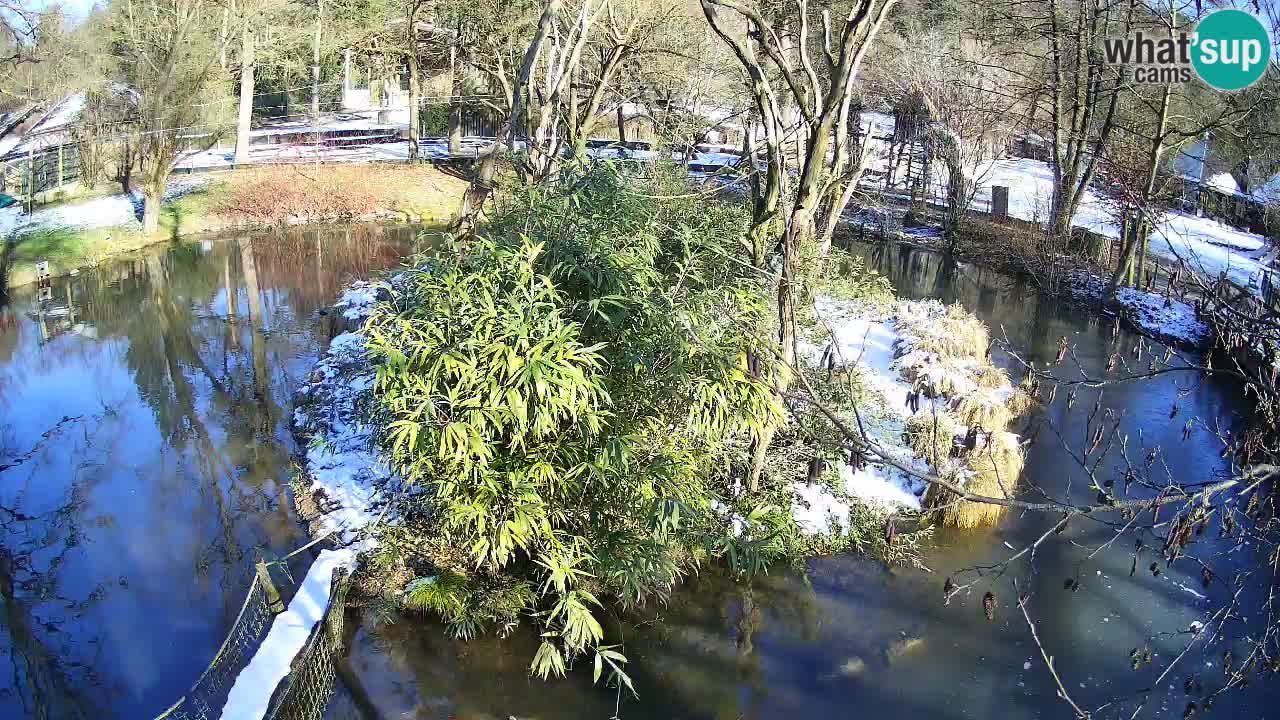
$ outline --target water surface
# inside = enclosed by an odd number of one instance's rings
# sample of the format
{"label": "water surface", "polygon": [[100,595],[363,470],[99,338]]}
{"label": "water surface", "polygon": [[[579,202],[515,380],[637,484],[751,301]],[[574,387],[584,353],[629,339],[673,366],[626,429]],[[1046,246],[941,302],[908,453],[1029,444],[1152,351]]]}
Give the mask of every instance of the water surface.
{"label": "water surface", "polygon": [[[1014,579],[1029,596],[1032,617],[1072,696],[1090,710],[1118,698],[1123,704],[1102,709],[1096,717],[1130,717],[1134,703],[1191,638],[1186,629],[1229,593],[1220,581],[1204,589],[1198,567],[1182,562],[1154,578],[1144,566],[1131,578],[1133,540],[1127,536],[1090,559],[1118,528],[1098,522],[1078,522],[1037,551],[1034,571],[1024,564],[944,606],[943,578],[967,567],[995,564],[1043,533],[1057,518],[1010,513],[996,530],[944,534],[924,560],[933,572],[886,568],[852,554],[811,560],[802,571],[779,567],[745,587],[711,569],[683,584],[666,607],[644,609],[606,627],[610,639],[623,638],[640,699],[620,698],[613,689],[591,686],[589,667],[580,667],[564,680],[548,683],[528,678],[527,665],[536,648],[536,637],[519,631],[510,639],[451,640],[433,621],[412,616],[395,622],[366,617],[355,636],[350,661],[358,692],[342,694],[331,717],[363,717],[358,710],[371,704],[383,718],[569,718],[756,719],[840,717],[953,718],[1071,718],[1015,606]],[[1102,373],[1112,352],[1132,353],[1140,339],[1123,331],[1113,336],[1112,323],[1036,295],[1033,288],[1001,274],[904,246],[871,245],[855,248],[905,296],[961,302],[1028,359],[1043,364],[1055,358],[1062,336],[1075,345],[1081,363],[1090,373]],[[1244,411],[1237,388],[1228,383],[1196,384],[1193,377],[1165,377],[1105,390],[1099,408],[1114,410],[1137,458],[1159,445],[1159,464],[1179,479],[1208,480],[1226,472],[1218,438],[1207,428],[1237,426]],[[1086,419],[1098,392],[1083,390],[1069,411],[1064,391],[1045,412],[1046,423],[1028,454],[1027,479],[1047,492],[1091,503],[1096,494],[1074,457],[1087,438]],[[1207,692],[1222,685],[1222,644],[1189,653],[1154,692],[1145,717],[1182,717],[1188,703],[1200,697],[1183,693],[1183,679],[1193,676]],[[1277,696],[1271,683],[1255,682],[1248,690],[1224,695],[1212,711],[1224,717],[1263,717]],[[1156,655],[1154,664],[1132,671],[1129,651],[1149,645]],[[1219,577],[1230,577],[1235,563],[1251,561],[1247,549],[1215,565]],[[989,589],[999,600],[994,621],[985,620],[980,599]],[[1203,421],[1184,442],[1182,420],[1195,416]],[[1114,460],[1099,468],[1098,477],[1114,477],[1121,470]],[[1258,607],[1260,588],[1249,588],[1244,607]],[[1246,624],[1228,625],[1230,642],[1244,635]],[[1066,577],[1080,581],[1078,592],[1063,591]],[[1176,422],[1168,417],[1176,398],[1181,413]],[[997,351],[994,360],[1011,366],[1010,358]],[[1216,543],[1216,525],[1202,542]]]}
{"label": "water surface", "polygon": [[0,507],[0,665],[0,718],[148,718],[160,713],[189,687],[212,659],[239,609],[258,557],[276,558],[307,542],[295,519],[288,485],[295,449],[290,427],[292,391],[326,345],[332,325],[326,310],[345,283],[397,264],[416,241],[413,228],[355,227],[298,228],[164,245],[55,281],[44,302],[35,287],[17,288],[10,304],[0,309],[0,469]]}

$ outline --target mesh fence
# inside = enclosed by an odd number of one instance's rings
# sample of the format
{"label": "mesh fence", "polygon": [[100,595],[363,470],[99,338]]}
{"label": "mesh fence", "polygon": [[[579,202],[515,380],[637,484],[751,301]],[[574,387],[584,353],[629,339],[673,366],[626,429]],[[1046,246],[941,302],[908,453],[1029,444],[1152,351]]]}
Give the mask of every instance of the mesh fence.
{"label": "mesh fence", "polygon": [[223,644],[205,671],[186,694],[155,719],[158,720],[215,720],[220,717],[222,708],[231,687],[240,671],[248,664],[274,617],[267,594],[260,579],[255,576],[240,612]]}
{"label": "mesh fence", "polygon": [[0,191],[11,195],[24,197],[55,189],[80,179],[80,157],[76,145],[63,145],[43,150],[30,156],[13,159],[0,164]]}
{"label": "mesh fence", "polygon": [[289,675],[283,680],[274,697],[264,720],[322,720],[335,688],[336,662],[343,652],[343,620],[347,592],[350,585],[350,576],[344,567],[334,570],[329,603],[321,620],[316,626],[306,644],[294,659]]}

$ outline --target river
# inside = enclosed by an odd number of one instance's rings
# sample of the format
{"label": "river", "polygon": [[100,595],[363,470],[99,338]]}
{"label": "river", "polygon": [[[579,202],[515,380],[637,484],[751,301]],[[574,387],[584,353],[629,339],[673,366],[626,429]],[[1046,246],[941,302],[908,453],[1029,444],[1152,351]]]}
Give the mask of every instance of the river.
{"label": "river", "polygon": [[0,670],[0,718],[152,718],[183,694],[211,661],[241,604],[258,556],[279,557],[308,541],[295,519],[288,483],[296,450],[290,428],[292,394],[328,341],[331,323],[326,310],[345,283],[397,264],[416,242],[414,230],[364,226],[290,230],[194,240],[147,250],[53,282],[50,301],[41,303],[35,286],[17,288],[10,304],[0,309],[0,465],[15,465],[0,473],[0,662],[13,664]]}
{"label": "river", "polygon": [[[288,484],[296,448],[289,427],[291,397],[333,330],[325,310],[345,282],[394,265],[414,246],[413,231],[367,227],[288,231],[194,241],[141,253],[53,283],[51,302],[38,304],[34,288],[21,288],[0,315],[0,467],[0,550],[1,646],[13,667],[0,678],[0,717],[151,717],[172,702],[204,669],[237,611],[257,556],[277,557],[306,542],[293,516]],[[931,572],[886,568],[853,555],[814,559],[800,569],[778,567],[744,586],[709,568],[679,587],[668,604],[612,620],[605,632],[625,641],[639,700],[591,684],[587,666],[549,684],[527,677],[535,642],[530,634],[455,642],[428,618],[358,617],[348,661],[359,690],[341,691],[329,717],[438,718],[743,718],[893,716],[905,718],[1070,717],[1012,600],[1015,575],[1069,692],[1087,708],[1144,689],[1191,637],[1182,631],[1228,592],[1221,582],[1202,589],[1198,569],[1180,563],[1156,578],[1142,569],[1130,578],[1131,544],[1086,557],[1113,534],[1108,525],[1076,524],[1038,551],[1034,575],[1023,566],[943,605],[943,579],[962,568],[996,562],[1044,531],[1052,519],[1013,514],[994,530],[949,535],[925,556]],[[1129,350],[1139,340],[1079,310],[1037,297],[1031,288],[996,273],[901,245],[858,248],[906,296],[961,301],[1032,360],[1051,361],[1063,335],[1073,340],[1082,365],[1100,373],[1113,349]],[[1182,418],[1194,416],[1232,428],[1245,410],[1232,384],[1169,376],[1105,390],[1102,405],[1122,414],[1121,427],[1137,442],[1163,447],[1162,462],[1181,476],[1207,479],[1225,471],[1217,438],[1204,427],[1182,440]],[[1094,496],[1066,450],[1084,443],[1084,409],[1093,407],[1095,393],[1082,391],[1069,412],[1064,392],[1046,411],[1066,442],[1046,427],[1029,453],[1027,476],[1035,485],[1088,502]],[[1195,674],[1208,691],[1221,683],[1221,647],[1189,653],[1154,694],[1151,710],[1180,718],[1187,703],[1182,678]],[[1259,717],[1276,698],[1268,682],[1222,697],[1213,713]],[[1150,642],[1156,662],[1134,672],[1128,653]],[[979,600],[988,588],[1000,600],[992,623],[984,619]],[[1063,591],[1066,576],[1079,579],[1079,592]],[[1178,395],[1181,416],[1169,419]]]}

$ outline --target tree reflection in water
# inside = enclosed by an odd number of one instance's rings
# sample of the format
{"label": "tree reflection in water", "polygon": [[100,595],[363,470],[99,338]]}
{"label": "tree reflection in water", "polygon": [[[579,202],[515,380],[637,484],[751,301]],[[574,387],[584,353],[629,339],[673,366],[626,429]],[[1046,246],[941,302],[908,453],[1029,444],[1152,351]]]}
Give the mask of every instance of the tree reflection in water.
{"label": "tree reflection in water", "polygon": [[185,691],[211,659],[242,601],[257,555],[279,556],[304,543],[303,533],[293,520],[288,484],[294,446],[290,429],[292,393],[334,330],[329,316],[321,314],[344,284],[394,266],[418,243],[416,229],[369,226],[291,229],[182,242],[138,254],[54,282],[52,301],[39,303],[34,288],[16,288],[9,306],[0,308],[0,468],[20,457],[23,461],[0,471],[0,643],[13,668],[0,674],[0,717],[148,717]]}

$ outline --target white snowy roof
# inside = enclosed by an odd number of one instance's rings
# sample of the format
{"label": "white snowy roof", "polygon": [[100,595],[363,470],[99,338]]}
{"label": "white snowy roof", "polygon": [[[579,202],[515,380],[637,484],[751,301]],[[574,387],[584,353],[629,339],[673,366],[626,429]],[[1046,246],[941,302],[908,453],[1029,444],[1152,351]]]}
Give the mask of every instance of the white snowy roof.
{"label": "white snowy roof", "polygon": [[1230,173],[1224,172],[1220,172],[1213,175],[1204,181],[1204,185],[1211,188],[1227,194],[1239,194],[1240,190],[1239,186],[1235,179]]}
{"label": "white snowy roof", "polygon": [[1268,181],[1258,186],[1252,191],[1251,196],[1256,200],[1263,203],[1280,203],[1280,174],[1277,174]]}

